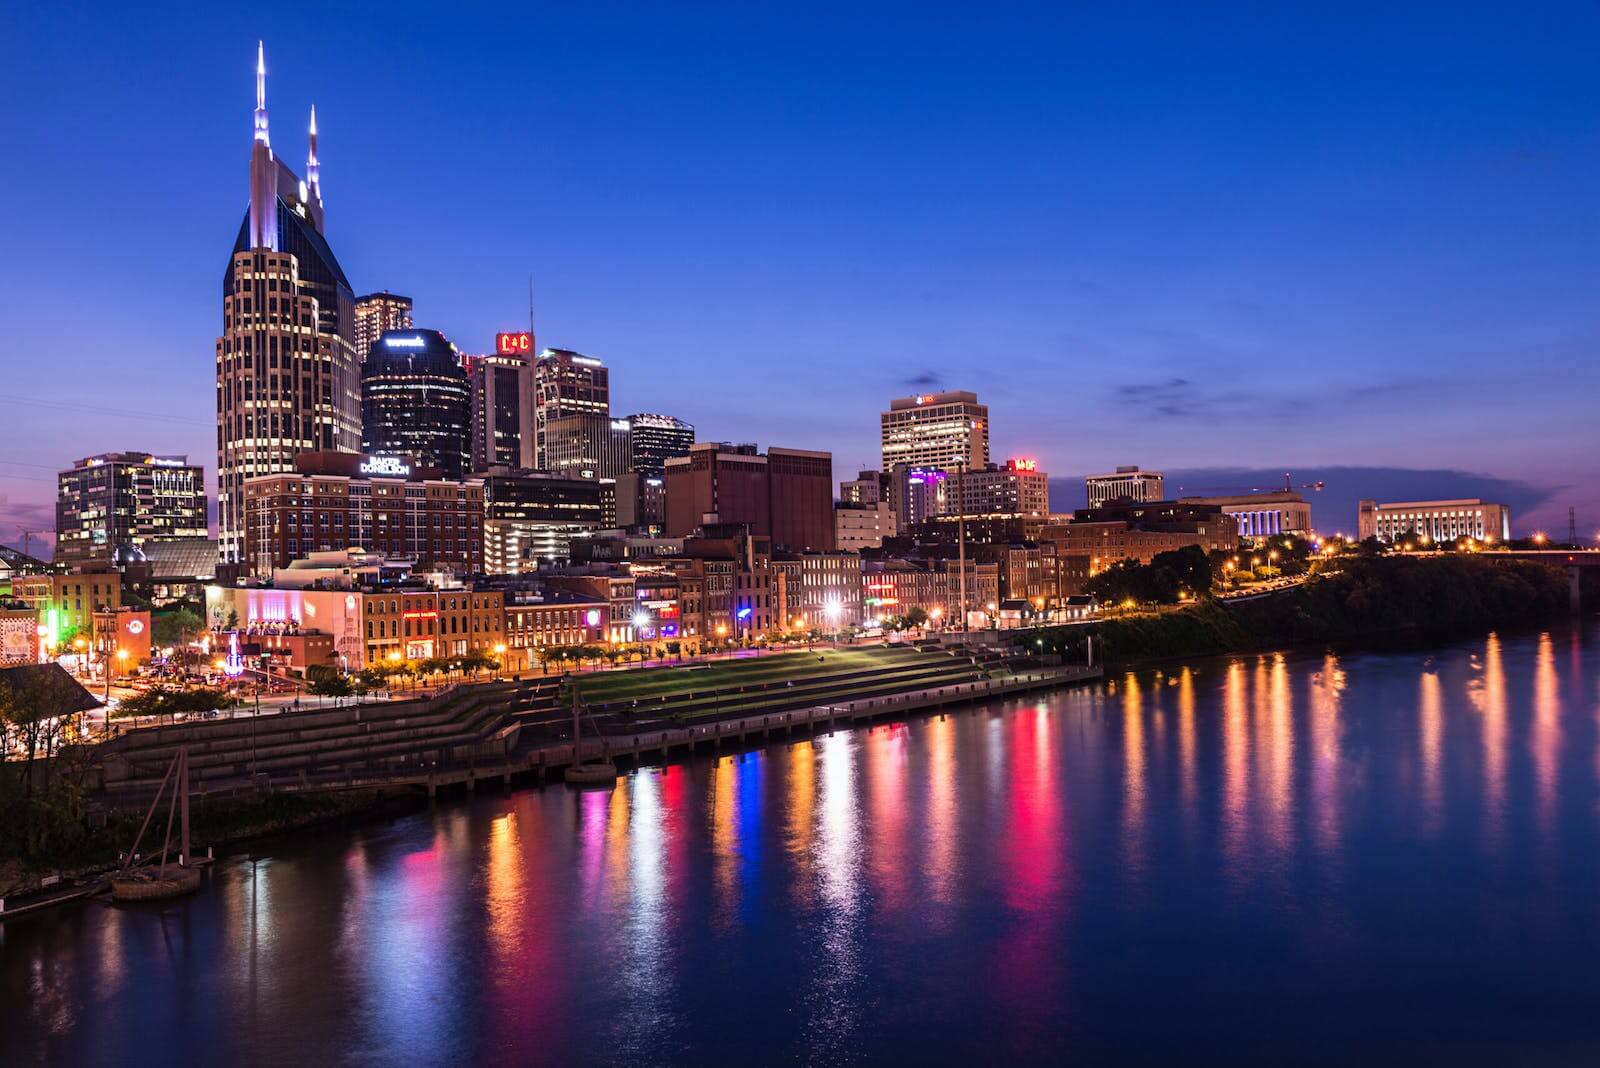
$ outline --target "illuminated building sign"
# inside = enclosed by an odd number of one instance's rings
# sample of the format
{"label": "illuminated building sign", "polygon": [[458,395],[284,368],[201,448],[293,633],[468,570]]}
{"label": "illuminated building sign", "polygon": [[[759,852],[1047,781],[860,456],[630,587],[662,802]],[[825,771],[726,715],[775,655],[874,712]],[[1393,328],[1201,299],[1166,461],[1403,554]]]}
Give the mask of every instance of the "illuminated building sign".
{"label": "illuminated building sign", "polygon": [[1007,469],[1014,471],[1024,471],[1031,472],[1037,470],[1037,460],[1031,459],[1014,458],[1007,461]]}
{"label": "illuminated building sign", "polygon": [[425,347],[426,341],[422,336],[411,336],[388,337],[383,340],[386,348],[421,349]]}
{"label": "illuminated building sign", "polygon": [[364,474],[406,477],[411,473],[410,465],[405,463],[401,458],[393,457],[373,456],[361,462],[359,466],[359,471]]}
{"label": "illuminated building sign", "polygon": [[589,609],[585,614],[585,621],[587,626],[592,627],[599,626],[601,619],[601,615],[599,611],[594,609]]}
{"label": "illuminated building sign", "polygon": [[534,344],[534,338],[532,332],[502,332],[496,334],[496,350],[498,354],[507,355],[527,354],[531,352]]}
{"label": "illuminated building sign", "polygon": [[142,634],[145,628],[145,625],[142,620],[135,618],[127,621],[126,628],[129,633],[136,636]]}

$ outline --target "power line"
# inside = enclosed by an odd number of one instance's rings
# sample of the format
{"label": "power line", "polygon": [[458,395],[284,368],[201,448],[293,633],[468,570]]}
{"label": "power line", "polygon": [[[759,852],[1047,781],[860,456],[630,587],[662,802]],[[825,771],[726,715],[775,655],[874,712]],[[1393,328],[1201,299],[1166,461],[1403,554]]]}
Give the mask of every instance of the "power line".
{"label": "power line", "polygon": [[11,401],[22,406],[31,407],[40,407],[57,410],[74,411],[97,415],[149,420],[188,425],[210,425],[209,421],[183,417],[165,413],[145,412],[126,409],[34,398],[10,396]]}

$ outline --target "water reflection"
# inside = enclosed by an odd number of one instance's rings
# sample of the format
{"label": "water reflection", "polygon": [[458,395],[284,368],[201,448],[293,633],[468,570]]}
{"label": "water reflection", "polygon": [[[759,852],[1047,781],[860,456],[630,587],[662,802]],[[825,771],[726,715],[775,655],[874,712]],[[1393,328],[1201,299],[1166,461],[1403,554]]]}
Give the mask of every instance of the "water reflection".
{"label": "water reflection", "polygon": [[1420,690],[1418,699],[1421,778],[1421,800],[1424,829],[1430,833],[1438,832],[1442,815],[1442,742],[1444,714],[1443,699],[1443,685],[1436,671],[1424,670],[1419,675]]}
{"label": "water reflection", "polygon": [[6,927],[0,962],[0,1063],[107,1063],[106,1051],[162,1048],[192,1035],[216,1062],[297,1061],[309,1063],[762,1063],[808,1061],[1031,1063],[1090,1045],[1085,1060],[1113,1061],[1151,1035],[1150,1005],[1161,1005],[1184,1040],[1159,1060],[1206,1059],[1239,1042],[1291,1045],[1307,1036],[1514,1034],[1535,1016],[1558,1035],[1586,1036],[1593,961],[1600,953],[1600,869],[1592,859],[1600,781],[1600,677],[1591,634],[1497,635],[1421,654],[1259,656],[1130,673],[1111,685],[770,746],[747,754],[628,774],[611,791],[530,790],[429,807],[394,823],[308,836],[221,864],[205,894],[163,909],[88,908]]}
{"label": "water reflection", "polygon": [[809,988],[800,994],[808,1017],[807,1040],[814,1060],[831,1058],[853,1038],[860,1024],[856,987],[862,977],[860,913],[863,902],[860,857],[860,816],[857,797],[856,760],[859,735],[837,732],[818,741],[818,814],[813,857],[818,879],[817,952]]}
{"label": "water reflection", "polygon": [[1554,643],[1549,633],[1539,635],[1534,677],[1534,722],[1532,748],[1538,792],[1538,810],[1541,829],[1548,834],[1554,816],[1560,771],[1559,763],[1561,740],[1561,700],[1559,679],[1555,663]]}
{"label": "water reflection", "polygon": [[1483,829],[1486,837],[1493,843],[1503,838],[1505,817],[1504,806],[1507,747],[1507,696],[1500,637],[1492,633],[1486,640],[1481,661],[1473,663],[1482,673],[1470,683],[1469,692],[1473,704],[1480,714],[1483,757]]}

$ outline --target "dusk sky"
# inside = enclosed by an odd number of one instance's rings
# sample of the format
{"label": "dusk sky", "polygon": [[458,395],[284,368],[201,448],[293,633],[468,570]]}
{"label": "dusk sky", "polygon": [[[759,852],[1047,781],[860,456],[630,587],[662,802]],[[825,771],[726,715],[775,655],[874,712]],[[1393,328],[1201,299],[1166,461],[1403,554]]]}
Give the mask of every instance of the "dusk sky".
{"label": "dusk sky", "polygon": [[466,352],[485,351],[497,330],[525,327],[531,274],[539,342],[600,356],[612,369],[614,411],[659,410],[692,420],[701,437],[833,450],[837,478],[877,463],[877,416],[890,397],[942,387],[975,389],[991,407],[997,457],[1031,455],[1060,478],[1132,462],[1177,473],[1192,487],[1287,470],[1330,483],[1312,507],[1321,530],[1352,528],[1354,498],[1499,493],[1516,510],[1516,530],[1564,533],[1570,504],[1585,538],[1600,528],[1600,433],[1593,414],[1600,380],[1600,5],[1441,5],[1051,5],[1034,8],[837,5],[694,7],[673,18],[609,4],[488,14],[464,5],[198,8],[182,16],[117,6],[16,5],[0,38],[6,224],[0,229],[7,423],[0,440],[0,541],[53,525],[54,472],[78,457],[119,449],[187,453],[215,476],[213,363],[225,261],[246,206],[256,39],[265,39],[272,147],[303,171],[308,108],[317,104],[328,237],[358,293],[386,288],[415,298],[417,325],[441,329]]}

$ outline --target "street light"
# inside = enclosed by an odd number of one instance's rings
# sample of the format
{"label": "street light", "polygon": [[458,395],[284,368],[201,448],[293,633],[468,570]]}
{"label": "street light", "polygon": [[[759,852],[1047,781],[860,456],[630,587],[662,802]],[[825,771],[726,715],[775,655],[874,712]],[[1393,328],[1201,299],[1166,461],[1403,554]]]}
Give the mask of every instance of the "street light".
{"label": "street light", "polygon": [[647,612],[641,609],[635,612],[632,619],[633,628],[639,645],[639,655],[641,668],[644,662],[644,629],[649,625],[651,617]]}

